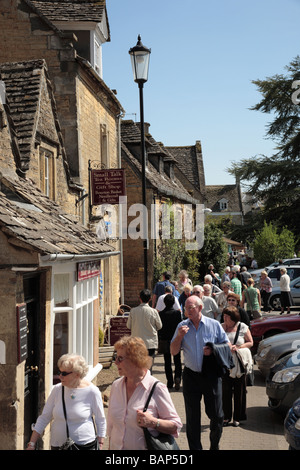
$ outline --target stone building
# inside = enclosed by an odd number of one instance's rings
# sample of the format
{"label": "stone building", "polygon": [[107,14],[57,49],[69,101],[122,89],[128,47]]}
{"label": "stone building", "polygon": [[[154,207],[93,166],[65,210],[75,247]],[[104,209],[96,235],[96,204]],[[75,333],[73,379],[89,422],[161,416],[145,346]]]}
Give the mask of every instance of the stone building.
{"label": "stone building", "polygon": [[[98,334],[105,315],[116,314],[122,297],[121,286],[121,247],[119,239],[100,241],[96,234],[99,217],[91,203],[90,167],[120,168],[120,147],[119,130],[122,108],[115,96],[102,80],[101,47],[110,37],[105,1],[93,1],[69,0],[60,2],[61,10],[57,10],[51,1],[5,0],[0,2],[0,83],[5,85],[5,105],[0,107],[0,162],[1,184],[0,190],[1,288],[0,370],[2,382],[0,397],[0,447],[4,449],[22,449],[31,432],[31,427],[44,404],[52,385],[57,379],[56,360],[61,353],[75,351],[85,356],[90,367],[89,375],[91,379],[98,373]],[[45,434],[44,447],[48,446],[48,433]]]}
{"label": "stone building", "polygon": [[[0,5],[0,63],[45,59],[57,109],[57,117],[60,123],[70,177],[73,183],[81,188],[81,194],[76,205],[76,211],[82,222],[95,230],[98,221],[95,215],[97,209],[91,206],[89,180],[89,160],[91,165],[106,168],[116,168],[120,167],[119,138],[120,117],[124,110],[115,95],[107,86],[102,78],[102,45],[111,40],[105,0],[100,1],[68,0],[57,3],[53,0],[4,0]],[[119,240],[113,240],[113,245],[120,255],[101,263],[103,278],[103,304],[102,315],[117,312],[119,304],[122,300],[121,257],[121,249]],[[74,213],[74,206],[66,208],[68,212]]]}
{"label": "stone building", "polygon": [[207,205],[212,211],[210,215],[212,217],[222,217],[226,216],[231,218],[233,223],[239,225],[243,225],[245,212],[240,185],[239,183],[229,185],[210,185],[206,186]]}
{"label": "stone building", "polygon": [[[176,157],[161,143],[157,142],[149,132],[149,124],[145,123],[145,139],[147,167],[146,174],[148,229],[148,248],[147,252],[148,266],[148,287],[152,289],[154,280],[153,275],[154,261],[161,236],[156,238],[154,234],[156,229],[161,230],[161,227],[157,227],[153,215],[156,211],[160,212],[163,206],[172,205],[178,212],[180,221],[185,208],[191,210],[193,220],[195,216],[195,207],[205,203],[201,188],[194,185],[187,177],[185,171],[181,171]],[[137,203],[142,203],[141,134],[139,124],[129,120],[123,120],[121,127],[122,149],[122,165],[126,171],[127,207],[131,207]],[[128,236],[123,241],[124,276],[124,293],[125,303],[131,306],[138,304],[138,294],[144,286],[144,273],[143,240],[137,232],[137,239]],[[127,227],[134,221],[134,217],[128,217]],[[186,161],[185,166],[189,167],[192,161]],[[184,235],[182,230],[182,239]]]}

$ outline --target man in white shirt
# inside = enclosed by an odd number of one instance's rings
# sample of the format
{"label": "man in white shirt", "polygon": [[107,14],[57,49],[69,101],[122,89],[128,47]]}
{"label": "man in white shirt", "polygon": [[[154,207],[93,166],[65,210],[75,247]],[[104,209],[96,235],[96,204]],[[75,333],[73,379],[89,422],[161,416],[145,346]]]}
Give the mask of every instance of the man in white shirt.
{"label": "man in white shirt", "polygon": [[131,331],[131,336],[139,337],[143,339],[147,347],[149,356],[154,357],[155,351],[158,347],[158,336],[157,331],[162,328],[162,322],[157,310],[149,306],[149,302],[151,298],[151,291],[148,289],[143,289],[140,293],[140,305],[131,309],[127,322],[127,326]]}
{"label": "man in white shirt", "polygon": [[[159,297],[157,301],[156,307],[155,307],[157,311],[161,311],[165,309],[166,306],[164,302],[164,299],[167,294],[172,294],[172,290],[171,287],[167,286],[165,289],[165,294],[164,294],[160,296]],[[181,312],[181,308],[178,300],[177,297],[174,296],[174,303],[172,307],[171,308],[175,310],[180,310]]]}

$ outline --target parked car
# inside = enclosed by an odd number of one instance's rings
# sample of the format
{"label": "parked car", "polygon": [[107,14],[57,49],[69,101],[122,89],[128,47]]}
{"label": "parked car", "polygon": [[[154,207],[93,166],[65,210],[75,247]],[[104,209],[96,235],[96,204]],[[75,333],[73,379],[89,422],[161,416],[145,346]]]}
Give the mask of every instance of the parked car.
{"label": "parked car", "polygon": [[[300,277],[297,277],[297,278],[290,282],[290,286],[291,294],[295,306],[299,306],[300,304]],[[274,287],[270,296],[269,301],[270,304],[273,310],[281,310],[280,291],[280,287]]]}
{"label": "parked car", "polygon": [[251,321],[251,331],[254,343],[252,349],[253,354],[255,354],[257,350],[258,345],[263,339],[282,333],[295,330],[300,329],[300,314],[294,313],[296,314],[288,314],[264,316],[260,318]]}
{"label": "parked car", "polygon": [[286,268],[291,281],[295,279],[300,276],[300,265],[291,265],[287,266],[281,265],[277,267],[272,269],[268,272],[268,277],[271,279],[273,287],[279,286],[280,284],[280,279],[281,275],[280,270],[282,268]]}
{"label": "parked car", "polygon": [[273,410],[284,415],[292,405],[295,400],[300,397],[300,341],[297,341],[298,347],[294,352],[276,362],[273,367],[271,367],[269,375],[266,380],[266,391],[268,398],[268,406]]}
{"label": "parked car", "polygon": [[290,277],[291,281],[292,280],[300,276],[300,261],[297,263],[298,258],[295,258],[295,263],[293,264],[288,263],[291,260],[284,260],[282,264],[274,263],[266,268],[260,269],[253,271],[249,271],[251,275],[255,282],[255,286],[259,288],[260,277],[263,270],[267,271],[268,275],[272,282],[273,287],[279,286],[281,274],[279,270],[283,267],[287,269],[287,273]]}
{"label": "parked car", "polygon": [[277,361],[295,351],[299,347],[300,343],[300,329],[293,331],[275,335],[261,341],[258,346],[257,352],[254,356],[254,360],[263,376],[266,377],[268,376],[271,368]]}
{"label": "parked car", "polygon": [[293,404],[286,416],[284,423],[284,434],[285,438],[289,445],[289,450],[300,450],[300,398],[298,398]]}

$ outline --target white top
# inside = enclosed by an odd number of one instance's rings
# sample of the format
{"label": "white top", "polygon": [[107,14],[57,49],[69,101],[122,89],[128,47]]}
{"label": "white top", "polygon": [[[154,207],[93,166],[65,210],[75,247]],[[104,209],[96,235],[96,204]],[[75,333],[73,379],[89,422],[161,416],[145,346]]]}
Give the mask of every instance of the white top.
{"label": "white top", "polygon": [[203,296],[202,299],[204,305],[202,311],[202,313],[203,315],[213,319],[219,319],[219,313],[218,306],[215,300],[211,297],[207,296]]}
{"label": "white top", "polygon": [[[96,435],[92,417],[94,415],[97,432],[97,436],[101,437],[105,437],[106,431],[106,422],[101,394],[99,390],[94,384],[90,384],[88,387],[71,389],[65,386],[64,395],[69,432],[69,436],[79,445],[84,445],[93,441]],[[62,385],[61,383],[54,386],[45,405],[42,413],[37,420],[34,430],[41,435],[48,424],[53,419],[51,427],[51,446],[59,447],[67,440],[66,423],[63,410],[62,397]]]}
{"label": "white top", "polygon": [[131,309],[127,322],[127,326],[131,331],[131,335],[133,336],[142,338],[146,345],[147,349],[153,349],[158,347],[158,338],[157,331],[162,328],[162,322],[159,315],[158,311],[156,309],[152,308],[146,303],[141,303],[140,305]]}
{"label": "white top", "polygon": [[280,278],[280,290],[283,291],[290,291],[290,276],[289,278],[288,274],[282,274]]}
{"label": "white top", "polygon": [[[157,311],[161,311],[165,309],[166,307],[165,302],[164,304],[164,299],[167,294],[164,294],[159,297],[155,308],[156,308]],[[181,310],[181,308],[177,297],[174,296],[175,300],[173,306],[171,307],[175,310]]]}

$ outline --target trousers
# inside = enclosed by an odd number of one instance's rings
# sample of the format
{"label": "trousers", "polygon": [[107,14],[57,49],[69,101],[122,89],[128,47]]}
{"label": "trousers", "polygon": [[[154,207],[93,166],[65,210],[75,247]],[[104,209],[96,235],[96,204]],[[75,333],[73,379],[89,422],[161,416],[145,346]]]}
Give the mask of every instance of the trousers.
{"label": "trousers", "polygon": [[222,379],[216,375],[207,375],[197,372],[185,367],[183,371],[183,392],[186,414],[186,430],[189,447],[190,450],[202,450],[201,437],[201,402],[202,396],[204,397],[205,411],[210,421],[210,450],[219,450],[219,443],[223,429],[223,421],[222,390]]}
{"label": "trousers", "polygon": [[172,363],[172,355],[169,353],[165,353],[164,356],[164,367],[165,373],[167,380],[167,384],[168,388],[172,388],[174,384],[174,379],[178,379],[181,380],[182,372],[181,356],[180,353],[174,356],[173,357],[175,368],[174,378],[173,380]]}

